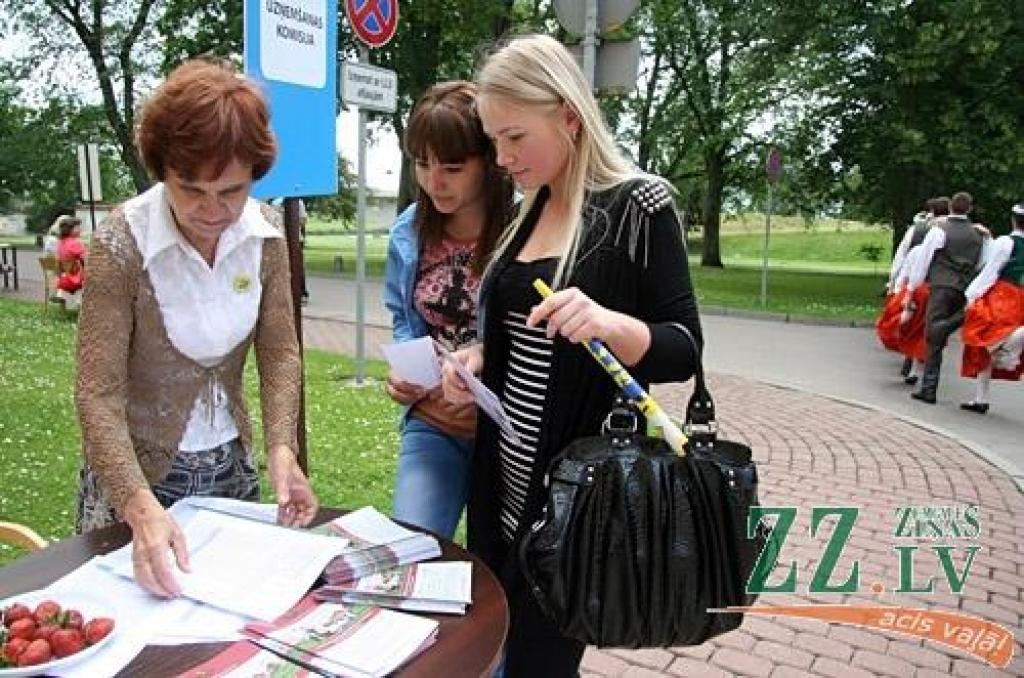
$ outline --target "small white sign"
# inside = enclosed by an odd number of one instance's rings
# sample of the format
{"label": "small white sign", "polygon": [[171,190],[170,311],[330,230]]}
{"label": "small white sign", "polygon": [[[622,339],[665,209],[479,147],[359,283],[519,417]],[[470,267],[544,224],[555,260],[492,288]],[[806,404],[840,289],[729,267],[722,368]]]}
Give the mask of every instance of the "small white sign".
{"label": "small white sign", "polygon": [[391,113],[397,109],[397,77],[394,71],[355,62],[346,62],[342,66],[342,76],[341,81],[342,98],[345,103],[376,111]]}
{"label": "small white sign", "polygon": [[327,78],[327,13],[326,0],[261,0],[260,5],[260,60],[262,73],[266,78],[318,89],[324,88]]}
{"label": "small white sign", "polygon": [[77,154],[82,202],[98,202],[102,200],[101,179],[99,164],[99,155],[98,144],[91,143],[87,144],[78,144],[77,149]]}

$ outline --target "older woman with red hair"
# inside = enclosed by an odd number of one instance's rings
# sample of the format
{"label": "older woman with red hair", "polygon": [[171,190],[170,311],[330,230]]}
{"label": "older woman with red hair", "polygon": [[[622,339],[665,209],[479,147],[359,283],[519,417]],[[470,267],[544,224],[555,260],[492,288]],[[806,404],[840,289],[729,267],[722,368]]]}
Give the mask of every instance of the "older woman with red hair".
{"label": "older woman with red hair", "polygon": [[286,245],[271,209],[248,196],[253,182],[268,173],[276,154],[267,105],[258,89],[225,64],[193,60],[174,70],[143,107],[136,140],[144,163],[157,184],[119,207],[94,233],[78,333],[76,399],[83,436],[84,461],[78,506],[78,531],[86,531],[123,518],[132,529],[135,579],[153,594],[170,597],[181,593],[169,555],[183,572],[188,570],[188,544],[165,508],[187,495],[202,495],[258,500],[259,484],[253,457],[251,425],[243,393],[243,368],[251,346],[255,345],[268,473],[278,504],[278,521],[287,525],[307,525],[315,515],[318,500],[296,461],[301,362],[293,319]]}

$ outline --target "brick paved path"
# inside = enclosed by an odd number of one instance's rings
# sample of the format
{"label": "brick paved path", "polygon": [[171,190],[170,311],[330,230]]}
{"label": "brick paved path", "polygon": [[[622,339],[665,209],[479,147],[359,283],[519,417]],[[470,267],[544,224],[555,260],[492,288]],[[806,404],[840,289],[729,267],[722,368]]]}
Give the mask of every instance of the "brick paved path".
{"label": "brick paved path", "polygon": [[[780,557],[798,562],[798,591],[805,591],[831,529],[826,529],[815,539],[808,536],[810,506],[860,506],[860,517],[832,581],[845,581],[852,558],[860,560],[862,592],[849,595],[764,595],[763,604],[855,602],[891,604],[965,611],[1012,628],[1018,640],[1011,664],[1002,672],[949,648],[889,634],[810,620],[748,616],[741,628],[698,647],[632,651],[588,649],[582,665],[583,676],[773,676],[885,676],[929,678],[943,676],[1024,676],[1021,639],[1024,592],[1024,498],[1006,474],[955,442],[884,413],[736,377],[710,375],[710,383],[717,405],[723,437],[749,443],[759,464],[762,504],[799,507],[798,518]],[[871,595],[869,587],[876,580],[893,589],[899,577],[893,534],[896,507],[911,505],[950,505],[975,502],[981,508],[981,538],[971,542],[981,544],[962,595],[952,595],[926,542],[919,551],[915,583],[936,576],[935,594]],[[333,320],[306,318],[303,337],[308,346],[352,355],[355,343],[353,327]],[[680,412],[690,389],[680,386],[656,387],[655,395],[671,412]],[[369,327],[366,338],[367,355],[379,357],[378,344],[390,340],[389,328]],[[28,283],[19,296],[36,299],[40,288]],[[959,556],[953,560],[959,571],[964,562]]]}

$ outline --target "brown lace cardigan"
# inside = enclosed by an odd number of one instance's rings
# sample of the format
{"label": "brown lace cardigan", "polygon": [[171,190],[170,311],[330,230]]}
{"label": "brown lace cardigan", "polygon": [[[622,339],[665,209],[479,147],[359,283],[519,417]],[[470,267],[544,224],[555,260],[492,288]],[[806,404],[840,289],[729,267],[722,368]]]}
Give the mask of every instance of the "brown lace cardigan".
{"label": "brown lace cardigan", "polygon": [[[96,230],[90,247],[89,274],[85,287],[78,328],[76,401],[83,440],[84,462],[97,473],[110,506],[122,517],[125,504],[135,491],[161,481],[169,471],[198,394],[215,379],[223,385],[245,450],[251,450],[251,424],[244,399],[243,370],[248,349],[255,343],[266,448],[284,443],[297,451],[296,433],[301,381],[301,360],[294,327],[289,270],[285,239],[270,238],[263,241],[260,277],[263,290],[258,319],[253,331],[218,364],[208,369],[182,354],[170,343],[148,273],[142,268],[142,258],[121,207]],[[277,226],[278,218],[270,207],[263,206],[264,217]]]}

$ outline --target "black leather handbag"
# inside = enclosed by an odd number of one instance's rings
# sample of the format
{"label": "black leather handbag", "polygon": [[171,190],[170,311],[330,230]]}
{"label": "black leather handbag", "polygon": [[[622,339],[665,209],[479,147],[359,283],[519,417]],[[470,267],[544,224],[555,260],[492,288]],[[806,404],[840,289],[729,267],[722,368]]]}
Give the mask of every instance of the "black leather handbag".
{"label": "black leather handbag", "polygon": [[[546,480],[548,497],[542,516],[519,545],[520,567],[541,608],[563,634],[592,645],[632,648],[695,645],[740,626],[742,614],[708,612],[731,605],[750,605],[756,597],[745,593],[747,581],[768,536],[760,526],[753,537],[747,537],[747,508],[757,504],[757,471],[748,446],[718,439],[713,400],[708,392],[699,355],[695,389],[687,408],[687,455],[679,456],[662,440],[638,433],[639,413],[621,396],[605,421],[601,435],[575,440],[551,462]],[[687,328],[679,328],[697,345]]]}

